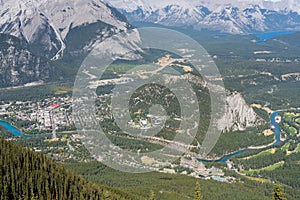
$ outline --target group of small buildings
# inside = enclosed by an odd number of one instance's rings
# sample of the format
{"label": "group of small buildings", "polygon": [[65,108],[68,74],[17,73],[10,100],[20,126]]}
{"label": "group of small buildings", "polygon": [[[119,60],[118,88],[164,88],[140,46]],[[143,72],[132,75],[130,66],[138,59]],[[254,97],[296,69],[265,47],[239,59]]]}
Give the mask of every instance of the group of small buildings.
{"label": "group of small buildings", "polygon": [[[203,179],[208,180],[212,179],[221,182],[234,182],[237,180],[233,177],[225,177],[225,176],[224,172],[220,169],[215,167],[207,168],[204,163],[197,160],[196,158],[192,157],[184,157],[182,158],[179,166],[185,169],[180,173],[182,174],[194,177]],[[160,172],[172,174],[176,174],[176,167],[179,167],[175,165],[171,165],[170,167],[164,168],[160,171]]]}
{"label": "group of small buildings", "polygon": [[41,101],[34,102],[32,101],[26,101],[4,102],[0,102],[0,117],[4,119],[14,119],[14,117],[17,121],[30,122],[27,127],[23,127],[26,131],[34,130],[38,130],[51,131],[55,126],[55,130],[61,127],[67,127],[72,125],[71,117],[69,114],[71,111],[71,105],[72,99],[67,97],[62,97],[58,98],[54,97],[52,98],[48,98]]}
{"label": "group of small buildings", "polygon": [[151,128],[153,126],[158,126],[164,124],[167,118],[166,116],[157,116],[149,114],[148,113],[147,118],[143,118],[131,120],[127,123],[130,126],[134,128],[147,129]]}

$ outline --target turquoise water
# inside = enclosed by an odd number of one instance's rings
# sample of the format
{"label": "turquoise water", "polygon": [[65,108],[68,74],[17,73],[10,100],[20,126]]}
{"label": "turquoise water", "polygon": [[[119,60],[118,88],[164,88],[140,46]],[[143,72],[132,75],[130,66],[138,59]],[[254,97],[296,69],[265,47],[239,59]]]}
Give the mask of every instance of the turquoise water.
{"label": "turquoise water", "polygon": [[244,150],[240,150],[236,152],[228,154],[224,156],[219,159],[215,160],[210,160],[202,159],[198,158],[197,160],[199,161],[206,162],[219,162],[224,163],[226,162],[231,158],[242,153],[249,150],[245,149],[242,149]]}
{"label": "turquoise water", "polygon": [[[274,143],[267,147],[266,148],[278,145],[281,143],[280,137],[281,133],[281,131],[280,127],[278,123],[276,123],[275,119],[278,115],[278,112],[273,112],[270,117],[270,122],[271,126],[274,126],[275,133],[275,137],[276,139]],[[202,159],[198,158],[197,160],[199,161],[206,162],[219,162],[224,163],[228,161],[231,158],[244,152],[249,151],[252,149],[243,149],[226,155],[216,160],[210,160]]]}
{"label": "turquoise water", "polygon": [[4,128],[15,136],[20,137],[28,137],[26,136],[19,130],[15,127],[13,126],[9,123],[5,121],[1,120],[0,121],[0,125],[4,127]]}
{"label": "turquoise water", "polygon": [[17,137],[21,137],[25,138],[30,139],[34,138],[47,137],[51,136],[51,134],[46,134],[30,135],[26,135],[24,134],[18,129],[9,123],[5,121],[1,120],[0,121],[0,126],[3,126],[7,131],[11,133],[15,136]]}
{"label": "turquoise water", "polygon": [[279,31],[277,32],[268,32],[264,33],[252,34],[250,35],[257,37],[259,40],[255,43],[259,44],[263,44],[268,40],[281,35],[291,34],[296,32],[298,31]]}
{"label": "turquoise water", "polygon": [[276,142],[272,145],[277,145],[281,143],[280,136],[281,134],[281,130],[279,124],[275,122],[275,118],[278,116],[278,112],[273,112],[271,115],[270,119],[271,121],[271,125],[274,126],[275,135],[276,139]]}
{"label": "turquoise water", "polygon": [[[281,143],[280,137],[281,133],[281,130],[279,124],[275,122],[275,118],[278,116],[278,112],[273,112],[270,117],[270,125],[274,127],[276,140],[271,146],[277,145]],[[220,162],[224,163],[230,159],[231,158],[242,153],[251,150],[249,149],[243,149],[226,155],[219,159],[215,160],[207,160],[198,158],[197,160],[199,161],[208,162]],[[15,127],[13,126],[9,123],[5,121],[1,120],[0,121],[0,125],[4,127],[7,131],[11,132],[14,136],[28,138],[29,136],[24,135],[22,132]]]}

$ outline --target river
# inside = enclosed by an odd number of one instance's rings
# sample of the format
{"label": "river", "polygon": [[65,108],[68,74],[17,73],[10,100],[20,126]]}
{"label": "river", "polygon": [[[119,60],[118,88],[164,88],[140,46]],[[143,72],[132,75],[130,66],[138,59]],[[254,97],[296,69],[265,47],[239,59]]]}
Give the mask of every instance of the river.
{"label": "river", "polygon": [[9,123],[5,121],[1,120],[0,121],[0,125],[4,127],[4,128],[15,136],[20,137],[29,137],[25,135],[19,130],[15,127],[13,126]]}
{"label": "river", "polygon": [[[275,146],[281,144],[282,141],[280,139],[281,134],[281,130],[279,125],[275,120],[278,115],[278,112],[273,112],[270,117],[270,124],[272,128],[275,132],[275,142],[263,148],[267,148]],[[225,155],[222,157],[218,159],[214,160],[209,160],[197,158],[198,161],[205,162],[220,162],[224,163],[228,161],[231,158],[235,156],[245,152],[248,151],[253,150],[255,149],[251,149],[247,148],[246,149],[242,149],[232,153]]]}
{"label": "river", "polygon": [[[278,115],[278,112],[273,112],[270,117],[270,124],[273,129],[274,129],[275,133],[275,142],[272,144],[263,148],[268,148],[273,146],[278,145],[281,143],[280,137],[281,133],[281,130],[279,125],[275,120]],[[238,151],[225,155],[222,157],[218,159],[214,160],[209,160],[197,158],[198,161],[207,162],[220,162],[224,163],[228,161],[231,158],[244,152],[249,151],[254,149],[245,148],[247,149],[242,149]],[[0,120],[0,125],[4,127],[7,131],[11,132],[14,136],[21,137],[29,138],[30,136],[25,135],[19,130],[6,121]]]}

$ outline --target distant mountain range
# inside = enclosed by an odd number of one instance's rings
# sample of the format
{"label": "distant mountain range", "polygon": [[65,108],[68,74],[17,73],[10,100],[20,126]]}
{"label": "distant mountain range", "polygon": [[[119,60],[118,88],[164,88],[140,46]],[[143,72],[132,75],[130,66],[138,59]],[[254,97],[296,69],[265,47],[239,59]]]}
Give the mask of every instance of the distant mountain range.
{"label": "distant mountain range", "polygon": [[119,9],[132,22],[148,22],[160,24],[168,26],[191,26],[197,29],[205,29],[235,34],[244,34],[260,32],[266,32],[291,29],[296,29],[300,24],[300,0],[291,1],[269,2],[271,1],[246,0],[242,1],[236,0],[231,1],[187,0],[172,1],[144,0],[131,1],[129,0],[106,0],[106,2]]}
{"label": "distant mountain range", "polygon": [[[18,1],[12,0],[0,0],[0,58],[1,62],[0,67],[1,76],[0,87],[16,86],[37,81],[50,81],[64,79],[64,73],[73,67],[78,65],[92,47],[95,41],[101,41],[114,34],[131,28],[130,22],[138,21],[155,23],[169,26],[192,27],[196,29],[205,29],[237,34],[243,34],[291,29],[296,29],[300,24],[300,0],[278,2],[260,1],[256,0],[242,1],[237,0],[233,1],[183,0],[172,1],[144,0],[104,0],[105,4],[99,0],[56,0],[52,1],[42,0],[22,0]],[[64,62],[58,65],[67,65],[60,70],[57,63],[51,62],[56,60]]]}

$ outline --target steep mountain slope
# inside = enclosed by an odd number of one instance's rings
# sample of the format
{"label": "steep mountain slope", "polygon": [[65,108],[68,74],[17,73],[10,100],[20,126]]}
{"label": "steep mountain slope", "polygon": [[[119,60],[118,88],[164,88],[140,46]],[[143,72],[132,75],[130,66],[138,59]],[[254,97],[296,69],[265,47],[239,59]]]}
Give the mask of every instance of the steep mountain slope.
{"label": "steep mountain slope", "polygon": [[293,29],[300,25],[300,16],[297,12],[297,6],[292,9],[286,6],[280,7],[274,4],[263,1],[256,1],[252,0],[244,1],[229,1],[225,2],[207,1],[197,1],[193,0],[187,1],[172,1],[162,2],[143,0],[131,2],[133,1],[105,0],[109,3],[118,8],[127,16],[130,21],[149,22],[170,26],[191,26],[197,29],[206,29],[236,34],[240,34],[258,32],[273,31],[289,29]]}
{"label": "steep mountain slope", "polygon": [[223,116],[218,122],[218,127],[222,130],[226,132],[227,131],[240,130],[244,130],[249,127],[256,127],[265,123],[254,111],[245,101],[241,94],[240,94],[236,92],[231,94],[227,96],[226,102],[227,104],[226,106],[226,110]]}
{"label": "steep mountain slope", "polygon": [[15,86],[37,81],[52,81],[57,74],[58,76],[57,71],[53,65],[47,60],[43,58],[36,56],[29,51],[26,43],[21,41],[16,37],[3,34],[0,34],[0,61],[1,59],[0,68],[0,87]]}
{"label": "steep mountain slope", "polygon": [[[50,1],[42,0],[33,1],[27,0],[22,0],[17,2],[12,0],[0,1],[0,34],[1,50],[0,56],[1,66],[0,64],[1,76],[0,87],[15,86],[37,81],[41,81],[60,80],[62,74],[58,76],[59,71],[65,70],[65,68],[76,68],[78,64],[91,47],[95,41],[101,41],[110,36],[124,30],[127,30],[130,26],[127,22],[125,17],[115,9],[98,0],[87,0],[81,1],[73,0],[69,1],[63,0]],[[63,64],[51,61],[60,60],[63,58],[65,62]],[[63,65],[64,69],[58,69]]]}
{"label": "steep mountain slope", "polygon": [[78,1],[74,0],[70,1],[60,0],[52,1],[40,0],[36,1],[22,0],[17,3],[13,0],[8,1],[2,1],[0,4],[0,32],[3,33],[12,35],[24,40],[30,44],[34,52],[49,58],[57,59],[62,56],[66,47],[64,39],[65,40],[70,30],[83,25],[90,24],[100,21],[107,25],[108,29],[103,32],[107,33],[126,29],[127,25],[128,25],[125,20],[120,14],[110,7],[99,1],[90,0]]}
{"label": "steep mountain slope", "polygon": [[121,192],[115,191],[104,186],[93,184],[74,174],[66,170],[61,166],[55,163],[44,155],[35,153],[18,145],[0,139],[0,199],[83,199],[132,199]]}

